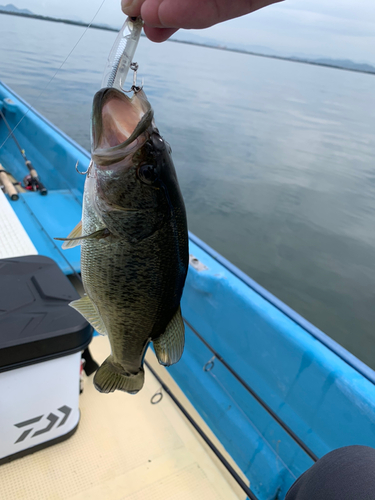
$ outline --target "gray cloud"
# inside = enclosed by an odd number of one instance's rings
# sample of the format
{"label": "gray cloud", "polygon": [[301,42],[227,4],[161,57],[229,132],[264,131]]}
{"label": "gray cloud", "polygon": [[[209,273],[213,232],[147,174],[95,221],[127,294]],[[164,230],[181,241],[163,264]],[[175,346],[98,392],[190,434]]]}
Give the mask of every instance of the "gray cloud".
{"label": "gray cloud", "polygon": [[[280,52],[289,54],[304,53],[308,56],[317,56],[352,59],[356,61],[375,64],[375,2],[371,0],[329,0],[288,0],[281,3],[273,5],[244,17],[226,22],[203,31],[190,31],[206,38],[211,38],[219,43],[239,43],[243,45],[265,46]],[[39,14],[78,19],[89,22],[101,4],[101,0],[28,0],[18,0],[15,5],[25,7]],[[120,9],[120,0],[106,0],[95,20],[98,23],[103,23],[118,27],[122,24],[125,18]]]}

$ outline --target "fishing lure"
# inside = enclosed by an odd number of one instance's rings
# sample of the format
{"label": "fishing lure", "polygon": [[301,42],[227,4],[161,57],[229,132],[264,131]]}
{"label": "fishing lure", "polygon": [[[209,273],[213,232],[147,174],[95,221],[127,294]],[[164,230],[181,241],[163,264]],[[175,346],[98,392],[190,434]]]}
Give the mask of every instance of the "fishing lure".
{"label": "fishing lure", "polygon": [[138,68],[138,64],[133,62],[134,55],[141,35],[143,25],[143,21],[140,17],[136,18],[130,18],[128,17],[120,31],[110,52],[105,70],[103,76],[101,87],[113,87],[125,92],[125,82],[130,68],[134,71],[132,91],[136,86],[136,73]]}

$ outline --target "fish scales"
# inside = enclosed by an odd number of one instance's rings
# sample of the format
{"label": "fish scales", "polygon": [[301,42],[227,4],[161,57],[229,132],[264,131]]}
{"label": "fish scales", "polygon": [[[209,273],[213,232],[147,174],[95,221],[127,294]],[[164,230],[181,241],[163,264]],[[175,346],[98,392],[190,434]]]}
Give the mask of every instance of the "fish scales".
{"label": "fish scales", "polygon": [[[168,227],[160,230],[144,240],[133,244],[123,239],[113,244],[107,243],[104,238],[102,242],[86,240],[82,242],[82,275],[84,279],[84,288],[90,291],[90,298],[96,303],[109,335],[115,360],[118,352],[125,358],[136,358],[143,347],[145,340],[156,338],[163,333],[170,319],[166,306],[173,312],[178,308],[180,297],[175,288],[180,278],[177,273],[170,272],[169,268],[178,270],[181,265],[178,261],[178,252],[174,249],[175,239]],[[141,331],[146,333],[146,339],[137,335]],[[137,349],[135,353],[131,352],[133,348]]]}

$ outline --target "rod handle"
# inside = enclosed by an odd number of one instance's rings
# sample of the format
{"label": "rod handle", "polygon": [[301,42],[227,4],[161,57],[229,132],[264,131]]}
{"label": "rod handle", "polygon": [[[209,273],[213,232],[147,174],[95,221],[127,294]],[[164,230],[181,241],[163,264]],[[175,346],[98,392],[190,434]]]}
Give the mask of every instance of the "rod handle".
{"label": "rod handle", "polygon": [[39,190],[41,195],[46,195],[48,193],[47,189],[44,185],[39,179],[39,177],[37,181],[38,183],[38,190]]}
{"label": "rod handle", "polygon": [[3,166],[0,163],[0,180],[1,182],[4,186],[6,192],[13,201],[19,200],[19,196],[16,189],[12,183],[9,179],[7,174]]}

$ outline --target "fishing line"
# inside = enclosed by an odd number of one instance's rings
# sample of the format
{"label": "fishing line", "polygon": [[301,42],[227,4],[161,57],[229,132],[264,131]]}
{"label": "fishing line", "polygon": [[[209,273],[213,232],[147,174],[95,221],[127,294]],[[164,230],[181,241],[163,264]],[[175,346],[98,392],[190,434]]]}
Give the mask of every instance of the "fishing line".
{"label": "fishing line", "polygon": [[[60,66],[55,72],[51,79],[49,80],[47,84],[41,91],[39,95],[36,100],[35,104],[37,104],[42,96],[45,92],[58,73],[76,48],[90,27],[93,23],[98,14],[106,0],[102,0],[102,1],[94,16],[90,22],[86,27],[84,31],[75,44],[64,60]],[[1,150],[7,141],[18,127],[23,120],[27,115],[31,109],[31,106],[29,106],[25,114],[21,118],[12,130],[5,139],[1,145],[0,148]]]}

